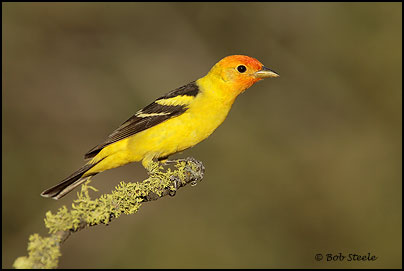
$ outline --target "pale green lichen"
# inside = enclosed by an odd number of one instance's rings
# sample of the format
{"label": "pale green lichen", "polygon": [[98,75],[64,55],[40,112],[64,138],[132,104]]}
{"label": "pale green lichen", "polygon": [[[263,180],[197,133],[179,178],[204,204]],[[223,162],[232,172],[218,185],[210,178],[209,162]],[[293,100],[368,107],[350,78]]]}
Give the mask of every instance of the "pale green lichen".
{"label": "pale green lichen", "polygon": [[184,185],[187,180],[202,180],[204,168],[201,163],[191,159],[178,161],[174,166],[174,171],[169,168],[165,170],[159,162],[152,162],[148,169],[150,174],[149,178],[140,183],[128,183],[122,182],[109,194],[105,194],[94,200],[89,196],[89,190],[97,190],[93,187],[89,185],[89,181],[82,185],[80,192],[77,193],[77,197],[72,204],[71,211],[65,206],[61,207],[55,215],[51,211],[46,212],[45,225],[49,229],[50,237],[43,238],[36,234],[30,236],[28,248],[29,257],[18,257],[14,263],[14,268],[56,268],[58,263],[58,258],[61,254],[59,249],[62,242],[68,237],[70,233],[86,227],[101,224],[107,224],[113,219],[118,217],[122,214],[132,214],[137,212],[143,201],[154,200],[160,197],[169,190],[175,192],[178,186]]}
{"label": "pale green lichen", "polygon": [[39,236],[38,234],[34,234],[29,237],[28,250],[28,257],[21,257],[17,258],[13,265],[14,268],[19,269],[36,269],[41,268],[52,269],[57,267],[58,263],[58,259],[61,255],[60,250],[60,240],[58,236],[52,236],[44,238]]}

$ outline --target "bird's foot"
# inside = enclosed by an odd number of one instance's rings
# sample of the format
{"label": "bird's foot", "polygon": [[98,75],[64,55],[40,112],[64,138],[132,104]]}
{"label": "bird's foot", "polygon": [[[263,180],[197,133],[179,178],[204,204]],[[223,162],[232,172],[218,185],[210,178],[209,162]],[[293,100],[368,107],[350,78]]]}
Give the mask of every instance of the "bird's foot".
{"label": "bird's foot", "polygon": [[161,160],[161,162],[165,165],[175,164],[179,162],[187,162],[188,160],[187,161],[188,157],[187,159],[181,159],[171,160],[165,159],[167,160]]}
{"label": "bird's foot", "polygon": [[177,189],[182,186],[182,184],[181,180],[177,177],[172,175],[171,177],[170,175],[170,178],[173,182],[173,188],[170,188],[169,195],[171,196],[175,196],[176,194]]}

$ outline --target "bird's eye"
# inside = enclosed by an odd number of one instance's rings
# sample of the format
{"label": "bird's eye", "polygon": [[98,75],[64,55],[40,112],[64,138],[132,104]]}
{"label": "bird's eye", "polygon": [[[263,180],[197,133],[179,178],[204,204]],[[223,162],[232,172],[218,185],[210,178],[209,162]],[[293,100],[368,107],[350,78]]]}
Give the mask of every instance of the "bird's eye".
{"label": "bird's eye", "polygon": [[243,65],[239,65],[237,68],[238,72],[243,73],[248,69]]}

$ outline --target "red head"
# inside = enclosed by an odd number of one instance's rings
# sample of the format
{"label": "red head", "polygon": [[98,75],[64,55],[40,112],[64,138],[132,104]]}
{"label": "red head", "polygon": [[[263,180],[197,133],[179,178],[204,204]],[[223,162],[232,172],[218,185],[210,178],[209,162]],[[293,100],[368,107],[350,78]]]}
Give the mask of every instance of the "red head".
{"label": "red head", "polygon": [[208,76],[213,76],[220,80],[224,84],[238,95],[245,90],[250,87],[255,83],[265,78],[272,77],[279,77],[276,73],[263,66],[263,64],[256,59],[248,56],[240,55],[232,55],[224,58],[217,63],[215,65],[208,74]]}

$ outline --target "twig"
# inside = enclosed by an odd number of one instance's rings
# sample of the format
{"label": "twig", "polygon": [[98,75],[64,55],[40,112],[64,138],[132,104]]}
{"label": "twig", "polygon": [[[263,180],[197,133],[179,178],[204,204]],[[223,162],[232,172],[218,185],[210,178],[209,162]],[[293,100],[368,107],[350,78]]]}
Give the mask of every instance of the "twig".
{"label": "twig", "polygon": [[202,163],[192,158],[177,160],[173,170],[170,168],[165,169],[160,163],[154,162],[150,168],[149,178],[140,183],[128,183],[122,182],[109,194],[104,194],[99,199],[92,200],[89,195],[89,189],[96,190],[87,183],[82,185],[81,191],[77,194],[78,198],[73,203],[70,211],[65,206],[61,207],[57,213],[53,214],[49,211],[46,213],[45,224],[49,230],[50,236],[45,238],[35,234],[31,235],[29,239],[28,250],[28,256],[20,257],[16,259],[13,265],[16,268],[57,268],[58,263],[58,259],[61,255],[60,251],[60,247],[69,237],[73,233],[88,227],[102,224],[106,225],[123,214],[132,214],[137,212],[143,202],[153,201],[168,195],[174,196],[177,190],[189,184],[195,185],[202,180],[204,173],[204,167]]}

